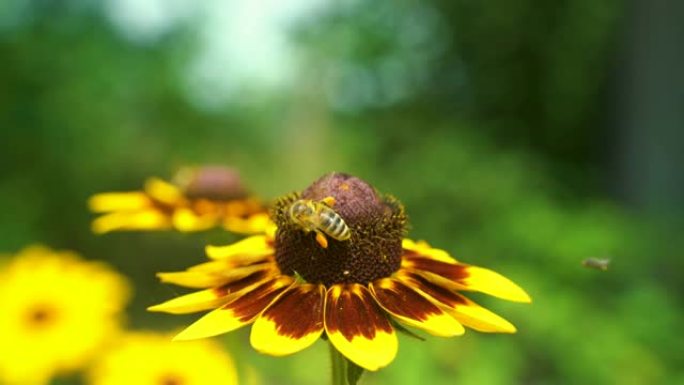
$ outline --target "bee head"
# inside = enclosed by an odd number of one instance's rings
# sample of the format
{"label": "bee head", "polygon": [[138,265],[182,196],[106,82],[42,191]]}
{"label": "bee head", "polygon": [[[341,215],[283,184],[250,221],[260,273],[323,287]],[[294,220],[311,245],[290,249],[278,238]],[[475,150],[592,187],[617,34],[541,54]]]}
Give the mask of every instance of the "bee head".
{"label": "bee head", "polygon": [[315,209],[311,201],[303,200],[296,200],[290,207],[290,216],[294,221],[299,223],[303,221],[307,218],[309,218],[315,214]]}

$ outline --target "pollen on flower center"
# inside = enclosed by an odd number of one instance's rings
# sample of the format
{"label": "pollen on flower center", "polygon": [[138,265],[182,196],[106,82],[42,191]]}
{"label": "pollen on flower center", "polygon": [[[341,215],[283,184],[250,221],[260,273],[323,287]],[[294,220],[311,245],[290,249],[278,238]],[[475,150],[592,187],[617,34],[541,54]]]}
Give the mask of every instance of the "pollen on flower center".
{"label": "pollen on flower center", "polygon": [[[401,261],[401,246],[406,224],[406,218],[403,208],[399,202],[392,198],[381,195],[372,186],[358,178],[345,174],[334,173],[323,176],[300,194],[295,194],[282,198],[276,203],[273,216],[278,227],[275,240],[276,260],[283,273],[293,275],[297,274],[310,283],[322,283],[328,286],[338,283],[359,283],[366,284],[376,279],[389,276],[399,269]],[[351,231],[351,238],[343,241],[336,240],[327,235],[328,247],[324,249],[316,240],[316,235],[314,231],[307,232],[289,217],[289,207],[295,200],[302,199],[319,201],[327,197],[333,197],[335,202],[332,208],[344,221]]]}

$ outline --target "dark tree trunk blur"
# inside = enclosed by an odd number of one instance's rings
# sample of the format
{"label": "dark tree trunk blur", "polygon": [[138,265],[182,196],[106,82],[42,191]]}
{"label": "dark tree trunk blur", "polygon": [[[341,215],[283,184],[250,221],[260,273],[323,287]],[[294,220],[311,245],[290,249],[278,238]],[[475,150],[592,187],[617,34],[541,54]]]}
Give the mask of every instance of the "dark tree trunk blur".
{"label": "dark tree trunk blur", "polygon": [[623,63],[619,72],[616,120],[620,143],[617,161],[620,178],[618,194],[628,203],[656,214],[681,214],[684,207],[684,25],[684,3],[680,0],[633,0],[625,25]]}

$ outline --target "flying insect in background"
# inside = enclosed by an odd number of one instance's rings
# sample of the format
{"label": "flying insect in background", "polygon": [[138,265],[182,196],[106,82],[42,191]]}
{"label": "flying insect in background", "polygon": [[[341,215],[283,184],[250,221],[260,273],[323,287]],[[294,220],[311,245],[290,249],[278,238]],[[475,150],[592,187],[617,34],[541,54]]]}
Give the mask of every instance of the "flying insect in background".
{"label": "flying insect in background", "polygon": [[603,271],[607,271],[609,267],[611,260],[606,258],[588,258],[582,261],[582,265],[585,267],[599,270]]}

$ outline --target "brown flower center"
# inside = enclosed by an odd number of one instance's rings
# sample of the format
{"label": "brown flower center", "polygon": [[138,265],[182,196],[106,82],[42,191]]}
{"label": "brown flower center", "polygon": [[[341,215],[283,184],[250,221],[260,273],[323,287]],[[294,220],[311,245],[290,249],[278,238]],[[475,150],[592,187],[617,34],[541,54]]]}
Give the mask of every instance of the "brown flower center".
{"label": "brown flower center", "polygon": [[57,318],[57,311],[51,306],[44,304],[36,304],[28,309],[25,316],[26,321],[29,328],[36,329],[42,329],[46,327],[55,322]]}
{"label": "brown flower center", "polygon": [[184,168],[178,171],[174,178],[174,182],[180,186],[186,196],[191,199],[201,199],[201,198],[218,201],[227,201],[244,198],[248,195],[242,183],[239,173],[234,169],[228,167],[216,166],[205,166],[198,168]]}
{"label": "brown flower center", "polygon": [[184,379],[180,376],[176,374],[165,374],[159,378],[158,385],[182,385],[185,383]]}
{"label": "brown flower center", "polygon": [[[282,198],[275,204],[273,216],[278,227],[275,245],[277,262],[282,272],[291,275],[298,275],[308,282],[315,283],[322,283],[328,286],[338,283],[358,283],[367,284],[376,279],[389,276],[401,266],[401,243],[405,232],[406,218],[403,208],[399,202],[392,198],[380,195],[367,183],[353,176],[337,173],[333,173],[323,176],[300,194],[295,194]],[[327,197],[332,197],[336,200],[332,208],[350,229],[351,238],[347,240],[336,240],[323,230],[325,220],[314,227],[324,234],[328,243],[327,248],[322,247],[316,239],[316,231],[309,231],[291,219],[290,206],[299,199],[320,201]]]}

